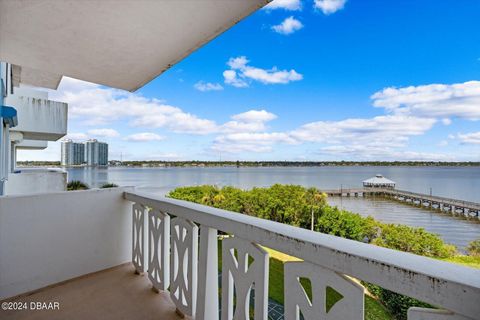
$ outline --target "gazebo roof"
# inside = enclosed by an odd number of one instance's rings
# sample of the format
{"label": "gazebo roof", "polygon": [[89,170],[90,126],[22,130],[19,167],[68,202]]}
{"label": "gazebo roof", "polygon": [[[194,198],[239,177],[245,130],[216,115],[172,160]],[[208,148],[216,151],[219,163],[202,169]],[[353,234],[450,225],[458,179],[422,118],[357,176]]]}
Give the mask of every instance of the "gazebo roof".
{"label": "gazebo roof", "polygon": [[395,182],[391,180],[384,177],[381,174],[377,174],[376,176],[363,181],[364,184],[376,184],[380,185],[395,184]]}

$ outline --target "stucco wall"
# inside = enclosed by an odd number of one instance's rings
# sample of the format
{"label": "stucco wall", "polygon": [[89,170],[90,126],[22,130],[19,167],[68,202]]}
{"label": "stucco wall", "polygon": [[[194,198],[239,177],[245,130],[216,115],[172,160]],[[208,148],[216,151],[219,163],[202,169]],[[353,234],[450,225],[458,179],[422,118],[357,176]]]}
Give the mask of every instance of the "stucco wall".
{"label": "stucco wall", "polygon": [[16,295],[85,274],[111,267],[131,260],[131,203],[123,199],[123,190],[132,190],[132,188],[113,188],[21,196],[8,196],[0,197],[0,299]]}
{"label": "stucco wall", "polygon": [[9,173],[5,188],[5,195],[17,195],[24,194],[60,192],[66,190],[67,182],[67,172],[61,170],[33,169],[19,169],[22,171],[18,173]]}

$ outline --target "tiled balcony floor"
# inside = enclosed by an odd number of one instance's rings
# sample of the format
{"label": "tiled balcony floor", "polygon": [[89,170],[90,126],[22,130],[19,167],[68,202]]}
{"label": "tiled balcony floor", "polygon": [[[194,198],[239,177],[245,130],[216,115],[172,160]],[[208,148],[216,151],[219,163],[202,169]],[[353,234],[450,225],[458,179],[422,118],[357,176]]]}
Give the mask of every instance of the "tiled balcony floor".
{"label": "tiled balcony floor", "polygon": [[176,314],[174,305],[166,292],[156,293],[152,291],[150,283],[146,275],[135,275],[132,264],[127,264],[93,274],[70,280],[59,285],[45,288],[26,296],[5,300],[12,301],[33,302],[59,302],[59,310],[37,311],[28,310],[24,311],[6,311],[0,310],[0,319],[29,319],[62,320],[67,319],[71,320],[100,319],[104,320],[113,319],[117,320],[121,319],[146,320],[150,319],[163,320],[173,320],[182,319]]}

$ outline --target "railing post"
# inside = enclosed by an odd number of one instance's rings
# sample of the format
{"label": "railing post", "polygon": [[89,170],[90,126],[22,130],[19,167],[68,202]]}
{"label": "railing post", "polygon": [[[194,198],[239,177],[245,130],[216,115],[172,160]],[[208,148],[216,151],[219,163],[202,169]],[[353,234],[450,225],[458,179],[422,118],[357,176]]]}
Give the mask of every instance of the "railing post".
{"label": "railing post", "polygon": [[146,207],[137,203],[132,206],[132,262],[135,268],[135,273],[141,274],[147,271],[147,267],[148,255],[146,251],[148,250],[147,245],[148,236],[147,223],[147,217],[148,213]]}
{"label": "railing post", "polygon": [[152,283],[153,289],[156,292],[169,290],[168,289],[170,282],[170,216],[166,213],[162,212],[157,209],[151,209],[148,215],[148,235],[148,277]]}
{"label": "railing post", "polygon": [[219,309],[218,288],[218,250],[217,235],[218,233],[216,229],[201,225],[200,228],[200,238],[198,280],[198,287],[203,289],[198,291],[196,318],[198,320],[218,320]]}
{"label": "railing post", "polygon": [[172,219],[170,224],[171,228],[171,248],[170,252],[171,256],[170,263],[171,263],[170,272],[170,295],[172,300],[176,306],[176,311],[181,317],[188,316],[195,317],[197,296],[198,255],[198,228],[196,224],[189,220],[178,217]]}

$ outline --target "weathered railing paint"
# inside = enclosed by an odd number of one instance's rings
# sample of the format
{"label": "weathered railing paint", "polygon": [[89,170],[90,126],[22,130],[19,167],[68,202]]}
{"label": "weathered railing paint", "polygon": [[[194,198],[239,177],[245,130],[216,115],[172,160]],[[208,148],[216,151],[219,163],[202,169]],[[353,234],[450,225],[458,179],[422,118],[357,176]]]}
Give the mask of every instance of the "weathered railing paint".
{"label": "weathered railing paint", "polygon": [[[138,193],[126,192],[125,198],[137,204],[169,213],[179,219],[193,222],[199,225],[201,230],[207,230],[200,238],[201,245],[199,269],[190,268],[186,276],[189,280],[199,274],[199,283],[207,284],[206,276],[212,279],[217,271],[216,258],[210,264],[203,255],[211,257],[217,254],[210,251],[217,248],[213,244],[217,229],[230,234],[241,243],[245,241],[249,244],[236,251],[237,258],[240,253],[260,257],[254,248],[259,245],[271,248],[302,259],[311,269],[318,273],[313,285],[322,287],[327,283],[339,292],[343,291],[348,298],[340,301],[343,307],[340,314],[348,319],[357,311],[359,315],[363,314],[363,304],[360,309],[359,295],[355,293],[356,287],[347,276],[353,277],[420,300],[449,311],[420,310],[414,309],[410,311],[410,319],[429,319],[439,314],[446,319],[479,319],[480,311],[480,271],[424,257],[392,250],[286,225],[237,213],[217,209],[184,201]],[[215,308],[218,303],[218,296],[212,290],[216,288],[209,279],[210,288],[203,295],[203,287],[192,296],[192,304],[197,301],[203,305],[189,308],[187,314],[195,316],[195,311],[201,310],[196,315],[196,319],[216,319]],[[230,313],[231,302],[222,307],[222,319],[236,319],[244,313]],[[300,304],[304,297],[294,294],[285,296],[285,305]],[[268,263],[255,272],[257,282],[264,284],[264,279],[257,275],[262,272],[268,279]],[[259,301],[265,301],[268,293],[255,287],[255,297],[260,294]],[[249,301],[245,295],[249,295],[251,290],[242,290],[243,297],[236,296],[236,302]],[[254,308],[260,308],[259,319],[266,319],[261,304],[257,303]],[[232,279],[224,276],[222,287],[227,288]],[[237,277],[236,281],[247,281],[252,283],[252,276],[243,278]],[[196,242],[188,241],[190,248],[196,251]],[[180,272],[177,265],[172,265],[171,273]],[[286,264],[286,276],[292,272]],[[181,304],[177,303],[177,309],[183,312]],[[236,266],[249,267],[236,261]],[[241,269],[248,274],[248,269]]]}

